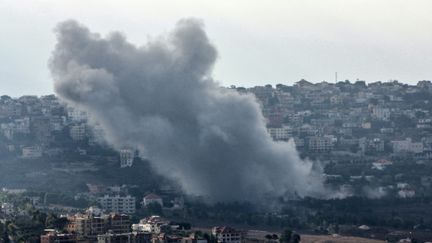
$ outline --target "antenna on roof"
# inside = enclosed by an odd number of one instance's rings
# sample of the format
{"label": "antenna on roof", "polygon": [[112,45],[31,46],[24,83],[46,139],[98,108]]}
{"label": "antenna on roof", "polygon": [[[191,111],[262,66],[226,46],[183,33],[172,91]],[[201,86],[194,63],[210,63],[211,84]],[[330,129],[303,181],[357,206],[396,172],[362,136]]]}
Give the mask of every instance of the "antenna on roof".
{"label": "antenna on roof", "polygon": [[339,73],[335,72],[335,83],[339,82],[338,81],[338,74]]}

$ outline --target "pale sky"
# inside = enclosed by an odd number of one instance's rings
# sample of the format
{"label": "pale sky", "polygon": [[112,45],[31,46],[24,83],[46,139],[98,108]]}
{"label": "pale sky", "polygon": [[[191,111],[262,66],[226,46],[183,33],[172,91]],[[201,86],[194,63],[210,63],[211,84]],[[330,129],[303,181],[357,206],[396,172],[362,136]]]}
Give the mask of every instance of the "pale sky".
{"label": "pale sky", "polygon": [[223,85],[249,86],[280,83],[291,84],[303,78],[315,82],[324,80],[334,82],[334,72],[338,72],[340,80],[348,79],[354,81],[358,78],[369,82],[394,79],[413,84],[419,80],[432,79],[432,0],[242,0],[157,0],[153,1],[65,0],[0,0],[0,95],[49,94],[53,92],[47,62],[56,41],[52,31],[57,22],[72,18],[103,35],[115,30],[120,31],[126,35],[129,41],[137,45],[144,45],[148,39],[169,32],[179,19],[187,17],[201,18],[205,23],[207,34],[218,50],[219,56],[212,76]]}

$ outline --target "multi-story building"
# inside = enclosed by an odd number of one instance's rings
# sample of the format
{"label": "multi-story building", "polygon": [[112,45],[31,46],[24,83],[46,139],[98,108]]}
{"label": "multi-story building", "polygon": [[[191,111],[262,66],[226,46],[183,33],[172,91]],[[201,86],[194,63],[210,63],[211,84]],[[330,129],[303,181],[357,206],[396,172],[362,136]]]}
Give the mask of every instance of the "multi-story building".
{"label": "multi-story building", "polygon": [[68,107],[67,111],[67,115],[70,121],[75,122],[82,122],[87,120],[88,118],[88,116],[86,112],[70,107]]}
{"label": "multi-story building", "polygon": [[81,236],[94,236],[105,233],[109,231],[120,234],[125,233],[130,231],[130,219],[128,215],[110,214],[95,215],[89,214],[78,214],[68,218],[69,222],[66,228],[68,232],[75,233]]}
{"label": "multi-story building", "polygon": [[80,124],[78,124],[70,126],[70,134],[71,138],[75,141],[81,141],[85,139],[87,135],[86,126],[85,122]]}
{"label": "multi-story building", "polygon": [[274,140],[287,140],[292,137],[292,131],[291,127],[287,126],[281,126],[283,127],[271,128],[267,128],[268,131],[271,136]]}
{"label": "multi-story building", "polygon": [[310,137],[309,140],[309,147],[308,145],[309,151],[316,152],[328,152],[332,150],[334,145],[333,140],[332,138],[328,137],[322,137],[317,136],[313,137]]}
{"label": "multi-story building", "polygon": [[122,233],[130,231],[131,225],[129,216],[124,214],[111,214],[109,218],[109,228],[110,232],[115,233]]}
{"label": "multi-story building", "polygon": [[218,243],[241,243],[242,241],[242,233],[230,227],[226,226],[221,226],[219,227],[214,227],[212,230],[212,235],[215,236]]}
{"label": "multi-story building", "polygon": [[390,118],[391,113],[389,108],[375,107],[372,110],[372,117],[373,117],[380,120],[388,121]]}
{"label": "multi-story building", "polygon": [[121,168],[130,167],[133,165],[134,157],[134,151],[130,149],[123,149],[121,150],[120,151],[120,166]]}
{"label": "multi-story building", "polygon": [[392,142],[393,148],[393,152],[397,153],[406,152],[418,153],[422,153],[424,149],[423,143],[421,142],[412,142],[411,138],[406,138],[405,140],[393,141]]}
{"label": "multi-story building", "polygon": [[131,195],[125,196],[116,195],[114,196],[106,195],[98,198],[98,202],[103,210],[110,212],[129,214],[131,214],[135,213],[136,207],[136,201],[135,197],[129,196]]}

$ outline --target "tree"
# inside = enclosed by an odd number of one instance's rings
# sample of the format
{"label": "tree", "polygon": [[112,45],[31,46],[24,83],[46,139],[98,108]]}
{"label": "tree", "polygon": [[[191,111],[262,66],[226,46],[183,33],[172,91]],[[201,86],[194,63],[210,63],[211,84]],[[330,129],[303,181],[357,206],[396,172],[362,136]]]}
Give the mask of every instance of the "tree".
{"label": "tree", "polygon": [[7,222],[3,223],[0,222],[0,235],[1,239],[0,241],[4,243],[8,243],[10,242],[9,237],[7,230]]}
{"label": "tree", "polygon": [[279,238],[280,243],[289,243],[291,241],[292,231],[288,229],[285,229],[282,233],[280,239]]}
{"label": "tree", "polygon": [[212,234],[204,233],[203,238],[207,240],[208,243],[216,243],[217,241],[216,237]]}
{"label": "tree", "polygon": [[292,243],[299,243],[301,239],[301,238],[299,234],[295,233],[292,237]]}
{"label": "tree", "polygon": [[51,228],[59,230],[65,229],[63,228],[68,224],[68,219],[64,217],[60,217],[60,218],[56,215],[52,213],[49,213],[46,218],[45,225],[46,228]]}

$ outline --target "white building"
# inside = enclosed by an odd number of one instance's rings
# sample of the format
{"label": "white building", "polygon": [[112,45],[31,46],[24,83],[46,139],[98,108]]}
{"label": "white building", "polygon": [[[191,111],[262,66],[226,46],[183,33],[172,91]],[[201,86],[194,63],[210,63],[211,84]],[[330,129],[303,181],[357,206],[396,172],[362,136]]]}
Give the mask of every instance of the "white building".
{"label": "white building", "polygon": [[404,152],[421,153],[424,151],[424,147],[422,142],[412,142],[411,138],[407,138],[404,140],[396,141],[392,141],[393,148],[393,152],[398,153]]}
{"label": "white building", "polygon": [[42,149],[40,147],[36,146],[31,146],[33,147],[23,147],[22,150],[22,158],[29,159],[33,159],[38,158],[42,156]]}
{"label": "white building", "polygon": [[155,194],[151,193],[147,195],[143,198],[142,205],[145,206],[146,206],[152,203],[156,203],[160,205],[161,206],[163,206],[163,201],[161,197]]}
{"label": "white building", "polygon": [[82,123],[83,124],[73,125],[70,128],[70,134],[71,138],[75,141],[81,141],[85,139],[86,137],[86,124]]}
{"label": "white building", "polygon": [[68,107],[67,111],[68,117],[71,121],[75,122],[79,122],[86,121],[88,117],[87,113],[83,111],[70,107]]}
{"label": "white building", "polygon": [[14,208],[13,204],[9,203],[2,203],[1,206],[1,211],[6,215],[12,215],[14,212]]}
{"label": "white building", "polygon": [[121,150],[120,151],[120,166],[121,168],[130,167],[133,165],[134,155],[134,151],[130,149],[123,149]]}
{"label": "white building", "polygon": [[309,140],[309,150],[315,152],[327,152],[332,150],[334,145],[333,140],[333,138],[323,136],[325,137],[311,137]]}
{"label": "white building", "polygon": [[15,127],[15,132],[19,133],[28,134],[30,133],[30,119],[29,117],[25,117],[20,119],[15,119],[14,123]]}
{"label": "white building", "polygon": [[122,196],[118,195],[114,196],[104,195],[106,196],[100,197],[98,198],[98,202],[103,210],[110,212],[129,214],[131,214],[135,213],[136,207],[135,203],[136,201],[135,197],[129,196]]}
{"label": "white building", "polygon": [[154,215],[147,218],[141,219],[139,223],[137,224],[133,224],[131,229],[135,232],[158,233],[160,233],[164,231],[164,229],[172,227],[168,224],[171,223],[167,220],[159,216]]}
{"label": "white building", "polygon": [[380,120],[388,121],[390,118],[391,113],[389,108],[375,107],[372,110],[372,117],[373,117]]}
{"label": "white building", "polygon": [[274,140],[288,140],[292,135],[292,131],[291,127],[287,126],[283,126],[279,128],[269,128],[267,129],[269,133]]}

